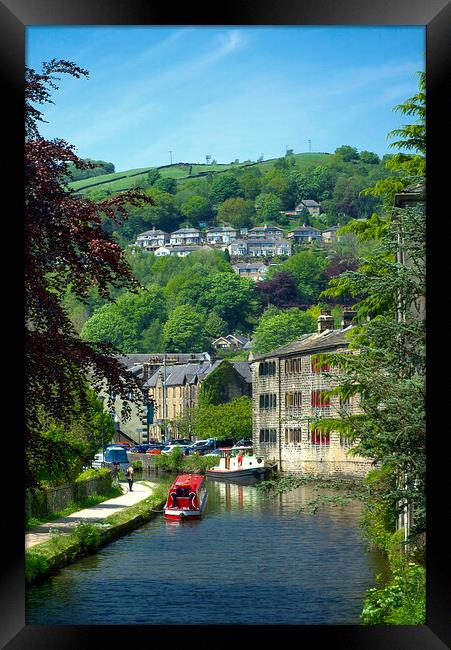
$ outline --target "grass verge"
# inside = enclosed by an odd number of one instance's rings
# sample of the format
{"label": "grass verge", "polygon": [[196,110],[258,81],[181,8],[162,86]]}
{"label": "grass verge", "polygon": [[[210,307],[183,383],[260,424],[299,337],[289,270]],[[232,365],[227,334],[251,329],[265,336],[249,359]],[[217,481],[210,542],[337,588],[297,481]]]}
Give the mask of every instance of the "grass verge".
{"label": "grass verge", "polygon": [[25,579],[28,584],[34,583],[63,567],[86,555],[93,553],[99,548],[120,537],[150,520],[160,511],[165,501],[167,490],[166,485],[155,487],[152,495],[132,506],[128,507],[122,511],[105,519],[101,522],[90,524],[80,524],[70,533],[60,533],[55,531],[48,541],[36,545],[27,550],[25,554]]}
{"label": "grass verge", "polygon": [[113,487],[111,490],[104,494],[93,495],[82,500],[70,503],[66,508],[58,512],[52,513],[41,519],[34,517],[28,519],[25,524],[25,530],[29,530],[42,524],[47,523],[66,516],[83,509],[95,506],[105,501],[122,495],[122,491],[120,487]]}

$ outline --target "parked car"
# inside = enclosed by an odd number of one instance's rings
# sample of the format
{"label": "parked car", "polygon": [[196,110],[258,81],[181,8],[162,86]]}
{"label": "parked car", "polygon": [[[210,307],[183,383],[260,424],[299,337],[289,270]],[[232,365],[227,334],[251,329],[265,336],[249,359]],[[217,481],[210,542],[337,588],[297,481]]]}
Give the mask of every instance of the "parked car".
{"label": "parked car", "polygon": [[253,448],[253,443],[252,439],[244,439],[244,438],[240,440],[234,445],[233,445],[232,449],[241,448]]}
{"label": "parked car", "polygon": [[188,455],[189,450],[192,449],[194,450],[204,445],[209,443],[210,439],[207,439],[203,440],[199,440],[195,442],[190,444],[186,449],[185,451],[185,455]]}
{"label": "parked car", "polygon": [[146,453],[148,449],[152,448],[155,446],[154,445],[146,443],[130,448],[128,451],[135,453]]}
{"label": "parked car", "polygon": [[215,450],[219,448],[231,448],[234,442],[233,440],[215,440],[212,442],[207,443],[209,444],[199,445],[198,447],[189,449],[188,451],[188,455],[193,455],[191,454],[197,453],[201,455],[204,455]]}
{"label": "parked car", "polygon": [[161,450],[161,453],[167,454],[171,452],[175,448],[179,447],[183,450],[182,451],[186,449],[189,445],[184,444],[180,444],[178,441],[177,444],[170,444],[165,447]]}

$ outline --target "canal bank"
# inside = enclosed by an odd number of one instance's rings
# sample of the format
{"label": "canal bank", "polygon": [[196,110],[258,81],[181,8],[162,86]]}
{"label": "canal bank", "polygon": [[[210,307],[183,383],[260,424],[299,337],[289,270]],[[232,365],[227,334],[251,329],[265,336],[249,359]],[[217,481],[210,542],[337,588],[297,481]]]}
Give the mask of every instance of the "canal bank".
{"label": "canal bank", "polygon": [[[82,558],[42,581],[27,588],[26,624],[101,625],[260,624],[358,624],[365,591],[375,584],[374,576],[383,570],[384,558],[366,548],[358,523],[362,510],[358,501],[344,506],[326,506],[315,515],[299,514],[299,508],[310,502],[315,493],[311,486],[304,485],[289,493],[272,496],[261,494],[252,486],[206,480],[209,494],[205,515],[201,520],[189,522],[169,522],[158,516],[88,556]],[[175,607],[182,593],[194,596],[196,607]]]}
{"label": "canal bank", "polygon": [[26,583],[31,584],[42,579],[69,564],[91,553],[149,521],[161,510],[165,500],[164,491],[152,481],[136,481],[131,492],[122,483],[123,495],[106,501],[96,506],[79,511],[67,516],[33,528],[25,534],[25,567]]}

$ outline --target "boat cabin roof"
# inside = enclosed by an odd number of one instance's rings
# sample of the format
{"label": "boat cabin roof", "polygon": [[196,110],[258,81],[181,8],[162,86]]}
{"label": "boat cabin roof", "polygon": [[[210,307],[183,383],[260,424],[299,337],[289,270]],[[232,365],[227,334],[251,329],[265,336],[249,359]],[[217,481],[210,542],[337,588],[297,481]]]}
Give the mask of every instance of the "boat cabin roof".
{"label": "boat cabin roof", "polygon": [[170,490],[179,488],[180,487],[186,487],[193,490],[198,490],[204,481],[204,477],[199,475],[193,474],[184,474],[178,476],[172,484]]}

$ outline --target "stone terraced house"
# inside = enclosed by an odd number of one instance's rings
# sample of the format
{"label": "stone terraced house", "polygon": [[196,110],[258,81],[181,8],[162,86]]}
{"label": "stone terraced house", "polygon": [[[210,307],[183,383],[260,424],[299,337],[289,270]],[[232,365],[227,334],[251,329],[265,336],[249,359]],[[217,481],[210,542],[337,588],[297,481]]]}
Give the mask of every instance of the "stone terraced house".
{"label": "stone terraced house", "polygon": [[311,422],[321,417],[339,417],[343,409],[358,413],[358,401],[355,396],[347,403],[340,402],[340,396],[325,397],[324,391],[333,387],[332,379],[325,376],[328,368],[313,360],[311,356],[319,353],[342,352],[348,349],[347,333],[352,328],[351,321],[356,312],[344,312],[342,330],[333,330],[333,318],[328,312],[322,312],[318,319],[318,333],[304,335],[295,341],[279,349],[253,358],[251,362],[253,377],[253,442],[256,453],[264,456],[266,460],[276,462],[280,471],[319,475],[351,477],[363,477],[371,469],[371,460],[348,455],[349,443],[334,432],[328,434],[312,429]]}
{"label": "stone terraced house", "polygon": [[[169,432],[171,436],[177,435],[177,423],[180,419],[189,414],[189,410],[198,405],[199,390],[202,383],[210,375],[226,362],[221,359],[213,362],[209,360],[194,361],[182,364],[159,366],[144,384],[144,388],[148,391],[149,398],[153,400],[155,407],[155,418],[153,423],[149,428],[149,436],[161,440],[165,421]],[[248,362],[230,362],[233,376],[223,388],[228,400],[243,395],[251,395],[252,374]]]}

